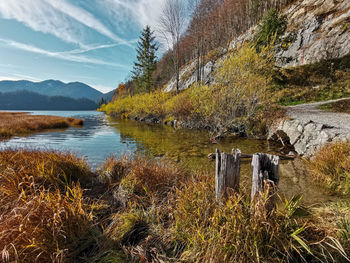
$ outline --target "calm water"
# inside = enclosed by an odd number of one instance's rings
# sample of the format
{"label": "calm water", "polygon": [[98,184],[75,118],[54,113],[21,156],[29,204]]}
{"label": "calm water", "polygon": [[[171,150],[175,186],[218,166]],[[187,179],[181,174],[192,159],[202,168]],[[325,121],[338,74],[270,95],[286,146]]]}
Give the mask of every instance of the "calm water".
{"label": "calm water", "polygon": [[[92,168],[97,168],[108,157],[112,155],[119,157],[123,155],[149,155],[155,157],[163,157],[184,165],[193,170],[205,170],[213,173],[215,162],[208,160],[207,155],[214,152],[217,147],[222,151],[230,152],[232,148],[240,148],[244,154],[250,154],[258,152],[271,153],[278,153],[278,146],[259,140],[237,139],[231,138],[214,145],[210,142],[208,133],[204,131],[176,130],[171,127],[159,125],[149,125],[129,120],[114,119],[106,116],[102,113],[89,111],[79,112],[51,111],[35,111],[31,114],[42,115],[73,116],[84,119],[84,127],[80,128],[74,127],[63,130],[57,130],[35,134],[27,137],[15,137],[8,141],[0,143],[0,148],[24,148],[69,151],[85,158]],[[326,201],[331,197],[325,196],[322,190],[307,179],[305,175],[300,169],[300,163],[292,161],[282,162],[280,171],[281,175],[280,188],[282,192],[289,196],[302,193],[305,202]],[[249,185],[250,164],[247,159],[242,165],[242,181]]]}

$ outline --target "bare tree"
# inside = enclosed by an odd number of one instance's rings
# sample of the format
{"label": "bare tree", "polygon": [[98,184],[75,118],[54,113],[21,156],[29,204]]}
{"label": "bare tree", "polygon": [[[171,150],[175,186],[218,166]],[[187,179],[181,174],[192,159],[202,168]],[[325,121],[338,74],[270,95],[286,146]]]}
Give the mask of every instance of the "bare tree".
{"label": "bare tree", "polygon": [[180,65],[179,60],[180,53],[179,46],[181,40],[181,36],[185,29],[185,16],[186,14],[184,5],[183,0],[166,0],[163,7],[159,23],[159,28],[160,32],[164,39],[167,44],[169,50],[171,50],[174,69],[176,76],[176,90],[179,90]]}

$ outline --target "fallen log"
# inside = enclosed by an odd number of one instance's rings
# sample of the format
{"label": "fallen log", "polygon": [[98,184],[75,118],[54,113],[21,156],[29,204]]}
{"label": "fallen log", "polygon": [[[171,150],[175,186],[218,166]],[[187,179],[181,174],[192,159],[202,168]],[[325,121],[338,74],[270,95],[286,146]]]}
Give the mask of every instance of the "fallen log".
{"label": "fallen log", "polygon": [[[293,160],[298,157],[294,155],[275,155],[277,156],[281,159],[279,160]],[[253,158],[253,154],[241,154],[241,159],[251,159]],[[215,160],[216,158],[216,153],[209,153],[208,156],[209,159]]]}

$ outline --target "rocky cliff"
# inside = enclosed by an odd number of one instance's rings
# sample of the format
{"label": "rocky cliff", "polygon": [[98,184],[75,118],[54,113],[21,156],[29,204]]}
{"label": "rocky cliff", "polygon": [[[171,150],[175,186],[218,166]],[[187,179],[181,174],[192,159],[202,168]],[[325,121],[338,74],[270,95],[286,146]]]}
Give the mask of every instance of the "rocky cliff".
{"label": "rocky cliff", "polygon": [[[325,59],[338,58],[342,57],[350,53],[350,0],[299,0],[282,11],[286,18],[288,23],[288,27],[283,37],[285,44],[281,50],[277,52],[276,59],[279,65],[283,67],[295,66],[317,62]],[[213,73],[227,52],[236,48],[244,42],[252,40],[256,26],[232,41],[227,48],[221,48],[217,50],[217,55],[212,59],[202,68],[203,74],[203,84],[209,84],[214,82]],[[183,67],[180,73],[180,90],[186,89],[196,81],[195,61]],[[175,79],[172,79],[167,85],[165,92],[176,90]]]}

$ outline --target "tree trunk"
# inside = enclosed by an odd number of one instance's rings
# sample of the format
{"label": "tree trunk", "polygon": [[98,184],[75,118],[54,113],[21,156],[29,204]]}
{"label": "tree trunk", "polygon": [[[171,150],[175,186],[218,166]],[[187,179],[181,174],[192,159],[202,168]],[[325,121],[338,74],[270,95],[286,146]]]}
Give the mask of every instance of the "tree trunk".
{"label": "tree trunk", "polygon": [[[265,209],[268,214],[275,208],[275,199],[273,195],[275,194],[279,180],[279,175],[278,171],[280,158],[277,156],[266,154],[254,154],[252,160],[253,175],[252,176],[252,185],[251,198],[252,202],[256,204],[260,201],[267,202],[263,204]],[[266,198],[266,200],[260,200],[262,196],[267,193],[265,192],[268,191]]]}
{"label": "tree trunk", "polygon": [[216,168],[215,183],[216,201],[219,202],[224,198],[227,198],[230,191],[238,192],[239,190],[240,173],[241,151],[237,149],[236,151],[232,150],[232,154],[221,153],[217,148],[216,153]]}

